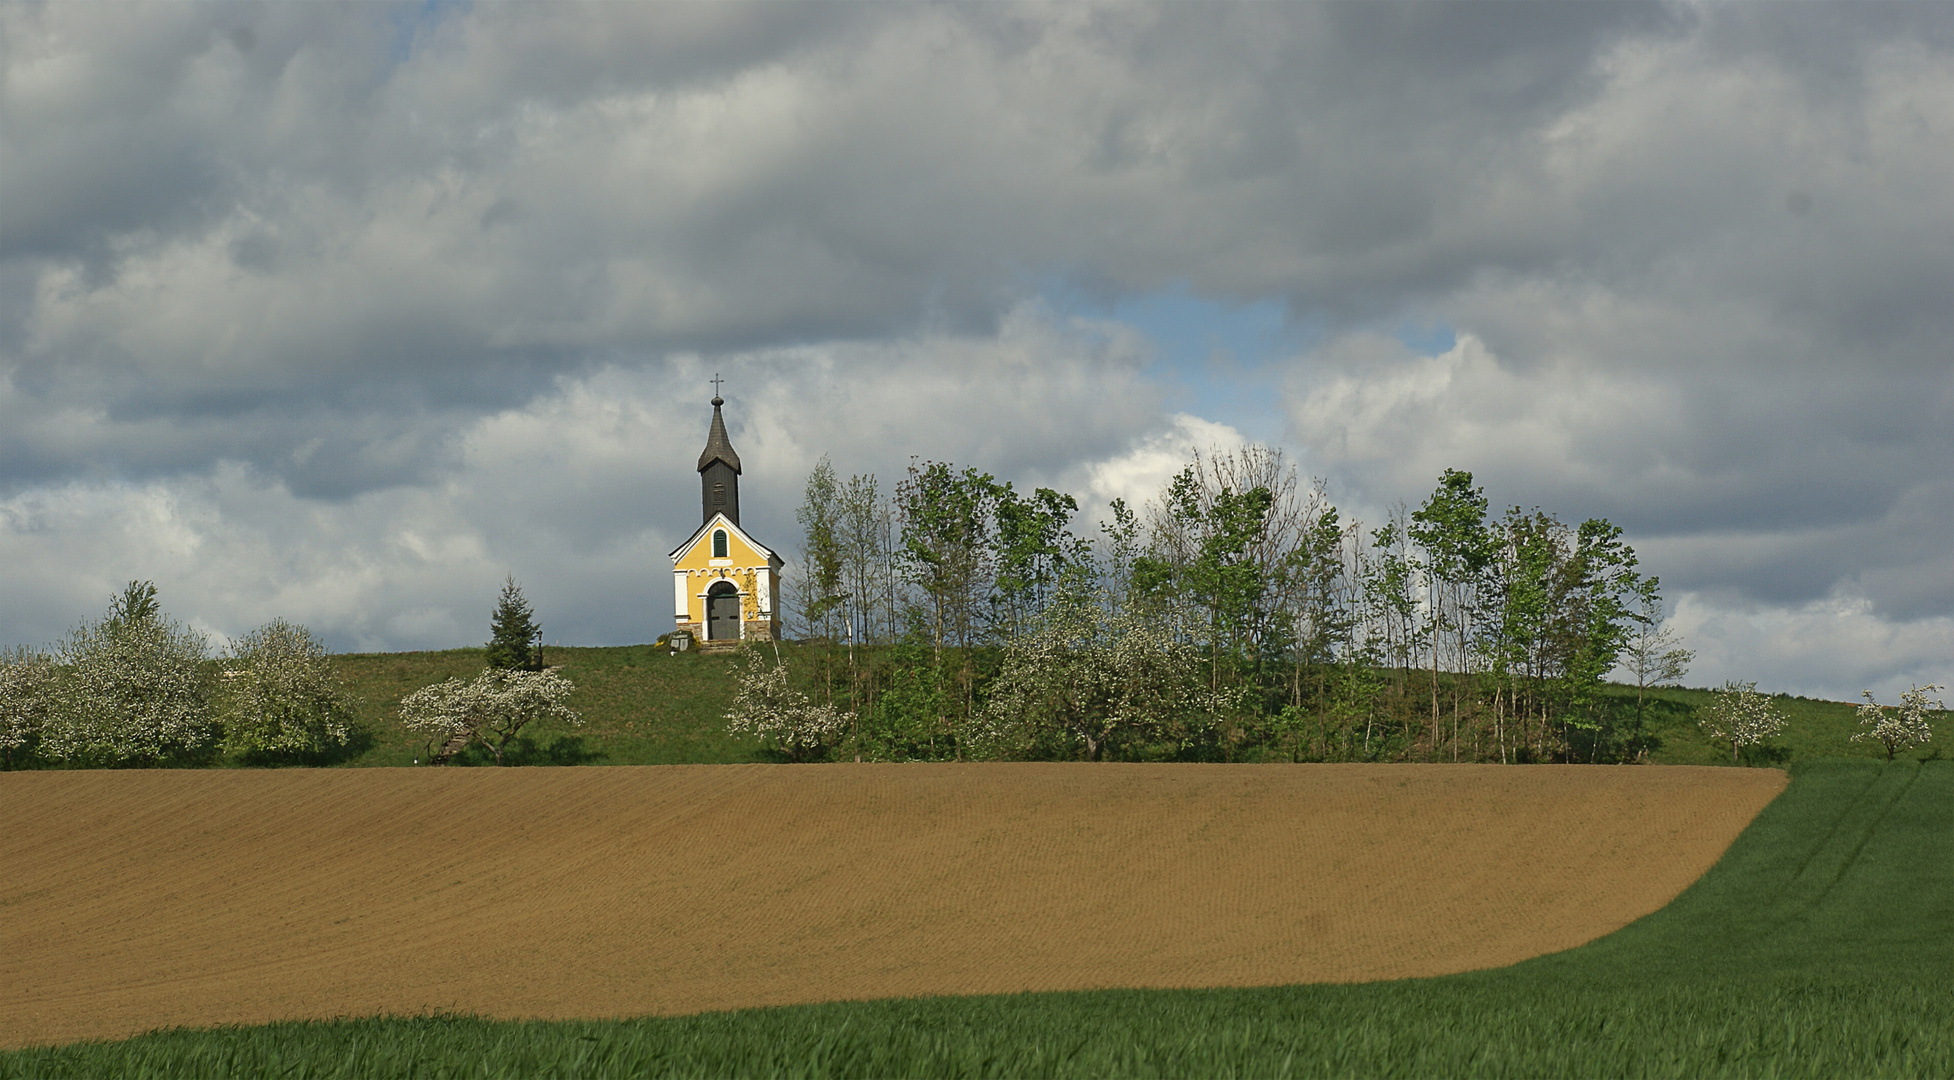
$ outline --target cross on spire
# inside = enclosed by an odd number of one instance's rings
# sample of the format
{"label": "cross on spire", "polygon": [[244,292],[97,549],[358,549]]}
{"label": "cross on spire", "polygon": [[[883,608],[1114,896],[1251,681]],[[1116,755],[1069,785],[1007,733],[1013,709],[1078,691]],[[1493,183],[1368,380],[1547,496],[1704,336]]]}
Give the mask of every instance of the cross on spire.
{"label": "cross on spire", "polygon": [[714,398],[720,397],[720,386],[724,381],[717,372],[715,375],[711,381],[715,388]]}

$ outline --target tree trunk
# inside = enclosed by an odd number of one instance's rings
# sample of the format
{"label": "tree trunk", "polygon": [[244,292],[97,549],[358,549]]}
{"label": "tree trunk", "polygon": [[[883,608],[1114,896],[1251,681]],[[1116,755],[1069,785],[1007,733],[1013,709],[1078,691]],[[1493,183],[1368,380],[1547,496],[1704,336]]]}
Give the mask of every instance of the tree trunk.
{"label": "tree trunk", "polygon": [[1495,682],[1494,711],[1494,730],[1496,744],[1499,751],[1502,764],[1508,764],[1503,729],[1503,703],[1502,699],[1504,687]]}
{"label": "tree trunk", "polygon": [[464,731],[451,736],[448,742],[434,755],[430,757],[430,765],[444,765],[455,755],[465,748],[474,736],[472,732]]}
{"label": "tree trunk", "polygon": [[1432,740],[1431,757],[1433,761],[1439,761],[1441,728],[1439,701],[1439,637],[1436,621],[1432,628],[1431,660],[1432,659],[1430,690],[1431,694],[1431,722]]}

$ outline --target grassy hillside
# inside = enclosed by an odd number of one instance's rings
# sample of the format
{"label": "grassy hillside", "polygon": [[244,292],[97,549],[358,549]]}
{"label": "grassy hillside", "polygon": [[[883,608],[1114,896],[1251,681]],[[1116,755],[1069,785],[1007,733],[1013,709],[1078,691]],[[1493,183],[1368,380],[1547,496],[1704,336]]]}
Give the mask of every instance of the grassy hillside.
{"label": "grassy hillside", "polygon": [[[1884,758],[1884,749],[1877,743],[1851,741],[1859,729],[1855,704],[1780,695],[1773,700],[1790,717],[1787,728],[1764,753],[1754,755],[1749,763],[1782,765],[1793,762],[1835,758]],[[1650,759],[1661,764],[1731,764],[1729,747],[1712,745],[1697,726],[1694,711],[1711,703],[1713,692],[1705,689],[1664,688],[1649,691],[1644,706],[1645,724],[1662,742]],[[1935,740],[1908,753],[1913,760],[1954,758],[1954,725],[1948,712],[1940,712],[1934,722]],[[1631,687],[1612,687],[1612,694],[1622,715],[1632,714],[1636,694]]]}
{"label": "grassy hillside", "polygon": [[1945,1007],[1954,985],[1954,762],[1814,762],[1743,834],[1717,866],[1667,908],[1588,946],[1497,970],[1403,982],[1203,991],[1114,991],[849,1003],[629,1021],[503,1023],[440,1017],[289,1024],[220,1031],[172,1031],[121,1042],[0,1054],[0,1077],[105,1075],[206,1076],[522,1075],[1099,1076],[1111,1075],[1782,1076],[1942,1076],[1954,1074],[1954,1018]]}
{"label": "grassy hillside", "polygon": [[[645,764],[741,762],[774,760],[758,742],[727,736],[722,718],[731,701],[738,660],[730,655],[667,654],[648,646],[548,649],[547,661],[559,665],[579,689],[571,703],[585,717],[584,727],[537,727],[515,748],[511,761],[520,764]],[[436,652],[344,655],[335,658],[350,689],[360,698],[360,713],[373,739],[349,765],[408,765],[425,753],[425,742],[399,727],[397,709],[402,696],[451,676],[471,677],[483,667],[482,649],[461,649]],[[1853,704],[1780,696],[1776,702],[1792,717],[1788,731],[1763,753],[1750,755],[1746,764],[1782,764],[1819,758],[1884,757],[1877,744],[1850,741],[1857,727]],[[1708,690],[1661,689],[1650,691],[1643,706],[1644,723],[1659,742],[1650,759],[1661,764],[1731,764],[1728,749],[1712,745],[1696,725],[1693,712],[1712,699]],[[1937,741],[1912,752],[1914,759],[1954,757],[1954,728],[1944,713],[1937,723]],[[1633,688],[1614,687],[1615,711],[1626,720],[1636,708]],[[461,763],[486,764],[490,757],[477,747]],[[800,656],[799,646],[783,646],[790,665]]]}
{"label": "grassy hillside", "polygon": [[[655,764],[771,761],[759,743],[727,735],[722,718],[733,697],[732,682],[739,662],[731,656],[669,655],[648,645],[601,648],[547,648],[545,662],[559,665],[578,688],[570,704],[583,716],[583,726],[539,725],[527,731],[508,759],[515,764]],[[359,714],[373,740],[349,765],[403,766],[426,757],[425,740],[400,726],[398,702],[416,689],[453,676],[469,678],[483,670],[484,650],[475,648],[434,652],[342,655],[334,658],[349,690],[359,699]],[[456,760],[458,764],[489,764],[493,759],[477,746]]]}

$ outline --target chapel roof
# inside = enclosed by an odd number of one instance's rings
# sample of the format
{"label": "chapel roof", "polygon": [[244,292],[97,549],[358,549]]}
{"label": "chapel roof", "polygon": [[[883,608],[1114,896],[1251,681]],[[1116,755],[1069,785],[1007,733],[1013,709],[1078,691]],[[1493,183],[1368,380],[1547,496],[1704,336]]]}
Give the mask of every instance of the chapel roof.
{"label": "chapel roof", "polygon": [[716,528],[726,529],[737,535],[743,542],[770,562],[782,559],[778,554],[757,541],[749,533],[723,513],[716,513],[705,521],[688,539],[672,550],[669,557],[675,560],[687,551],[702,542],[708,532]]}
{"label": "chapel roof", "polygon": [[716,460],[725,462],[737,474],[741,472],[741,463],[730,443],[721,412],[723,399],[716,395],[712,400],[713,412],[707,443],[699,459],[697,469],[702,472]]}

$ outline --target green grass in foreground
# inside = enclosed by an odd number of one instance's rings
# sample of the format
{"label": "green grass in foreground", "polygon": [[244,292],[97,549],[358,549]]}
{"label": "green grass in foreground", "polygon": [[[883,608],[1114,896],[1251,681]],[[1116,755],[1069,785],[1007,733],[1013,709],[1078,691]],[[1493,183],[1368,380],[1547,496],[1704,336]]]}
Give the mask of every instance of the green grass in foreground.
{"label": "green grass in foreground", "polygon": [[623,1021],[501,1023],[444,1017],[280,1024],[254,1028],[161,1032],[126,1041],[0,1054],[0,1077],[183,1076],[777,1075],[782,1076],[1954,1076],[1954,762],[1836,761],[1805,766],[1710,873],[1665,909],[1591,945],[1502,969],[1427,980],[1210,991],[1123,991],[881,1001]]}

